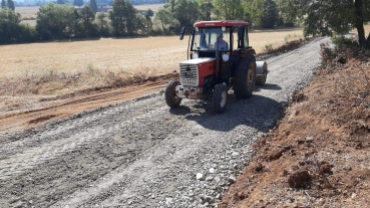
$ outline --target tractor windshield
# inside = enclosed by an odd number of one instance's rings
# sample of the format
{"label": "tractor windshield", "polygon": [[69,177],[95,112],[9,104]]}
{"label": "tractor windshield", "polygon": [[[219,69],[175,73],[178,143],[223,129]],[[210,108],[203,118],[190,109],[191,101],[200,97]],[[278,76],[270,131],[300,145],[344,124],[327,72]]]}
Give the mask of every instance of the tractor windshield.
{"label": "tractor windshield", "polygon": [[200,28],[196,31],[194,35],[193,42],[191,50],[194,51],[215,51],[218,46],[219,51],[229,51],[230,49],[230,28],[225,28],[224,32],[222,29],[218,27],[219,28]]}

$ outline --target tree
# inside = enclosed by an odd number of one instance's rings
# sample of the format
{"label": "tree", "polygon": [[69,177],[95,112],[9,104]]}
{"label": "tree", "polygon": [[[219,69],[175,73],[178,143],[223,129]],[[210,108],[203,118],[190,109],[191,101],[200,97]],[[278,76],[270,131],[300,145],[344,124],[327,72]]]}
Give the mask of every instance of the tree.
{"label": "tree", "polygon": [[261,21],[262,24],[260,25],[264,28],[273,28],[278,19],[278,15],[277,6],[274,0],[266,0],[264,3],[264,10],[263,15]]}
{"label": "tree", "polygon": [[278,13],[277,6],[274,0],[247,0],[249,1],[246,5],[246,11],[247,13],[246,18],[248,19],[257,25],[263,28],[273,28],[275,24],[278,20]]}
{"label": "tree", "polygon": [[114,31],[114,34],[117,36],[121,36],[125,34],[127,34],[126,33],[125,14],[127,9],[126,2],[123,0],[115,0],[113,4],[113,10],[109,11],[109,18],[111,19],[111,23]]}
{"label": "tree", "polygon": [[94,37],[98,35],[96,26],[93,24],[94,18],[95,20],[95,15],[90,6],[85,6],[81,9],[80,13],[79,18],[82,24],[83,32],[84,33],[82,33],[84,37]]}
{"label": "tree", "polygon": [[153,25],[151,17],[147,14],[145,16],[145,27],[146,33],[150,33],[148,32],[151,31],[153,29]]}
{"label": "tree", "polygon": [[213,12],[215,8],[212,3],[208,0],[207,2],[200,3],[199,10],[200,8],[200,19],[204,21],[210,21],[211,19],[211,15]]}
{"label": "tree", "polygon": [[242,0],[215,0],[215,12],[216,16],[220,19],[243,19],[244,11],[243,4]]}
{"label": "tree", "polygon": [[45,40],[54,39],[62,39],[71,37],[76,31],[77,24],[76,23],[78,20],[78,13],[74,6],[65,4],[61,5],[50,3],[47,5],[43,5],[39,8],[39,12],[37,13],[36,30],[40,35],[41,39]]}
{"label": "tree", "polygon": [[322,0],[318,1],[312,0],[307,0],[303,1],[299,0],[279,0],[278,4],[280,8],[288,13],[285,17],[287,19],[299,19],[304,21],[305,31],[305,35],[314,35],[318,34],[327,35],[333,35],[333,33],[344,34],[354,28],[358,30],[359,46],[370,48],[370,38],[366,39],[365,35],[364,24],[370,20],[370,1],[366,0]]}
{"label": "tree", "polygon": [[74,0],[73,3],[73,5],[80,7],[84,4],[83,0]]}
{"label": "tree", "polygon": [[15,9],[14,2],[12,0],[8,0],[7,3],[7,7],[12,10],[14,11]]}
{"label": "tree", "polygon": [[5,0],[2,0],[1,4],[1,8],[5,8],[6,7],[6,3]]}
{"label": "tree", "polygon": [[131,2],[123,0],[115,0],[113,4],[113,8],[114,9],[109,12],[109,17],[116,36],[121,36],[126,34],[131,35],[133,35],[137,33],[140,28],[139,27],[141,24],[141,17],[137,15],[137,13],[136,9],[132,6]]}
{"label": "tree", "polygon": [[106,19],[107,15],[107,14],[103,12],[99,12],[97,16],[98,23],[99,25],[100,35],[106,35],[106,30],[104,29],[108,28],[107,22],[108,23]]}
{"label": "tree", "polygon": [[149,16],[149,17],[153,17],[154,15],[154,14],[153,10],[149,8],[150,9],[146,10],[145,14]]}
{"label": "tree", "polygon": [[97,5],[95,0],[90,0],[90,1],[89,5],[94,13],[95,15],[97,11]]}
{"label": "tree", "polygon": [[31,42],[35,40],[36,40],[36,33],[34,27],[28,25],[22,24],[21,23],[22,19],[20,14],[6,7],[0,9],[0,44],[8,43],[12,43]]}
{"label": "tree", "polygon": [[125,13],[126,25],[127,33],[130,35],[132,35],[136,33],[137,29],[138,29],[137,24],[138,23],[136,13],[137,13],[135,9],[129,0],[128,2],[127,0],[126,5],[126,9],[127,9]]}
{"label": "tree", "polygon": [[169,25],[172,24],[173,20],[173,18],[171,12],[167,9],[162,7],[160,8],[159,8],[155,15],[154,19],[159,21],[161,24],[163,30],[166,30]]}
{"label": "tree", "polygon": [[172,13],[173,18],[177,20],[179,24],[180,25],[173,25],[175,31],[178,32],[182,26],[187,26],[191,27],[198,18],[199,16],[199,8],[198,3],[190,0],[169,0],[169,5],[167,9]]}

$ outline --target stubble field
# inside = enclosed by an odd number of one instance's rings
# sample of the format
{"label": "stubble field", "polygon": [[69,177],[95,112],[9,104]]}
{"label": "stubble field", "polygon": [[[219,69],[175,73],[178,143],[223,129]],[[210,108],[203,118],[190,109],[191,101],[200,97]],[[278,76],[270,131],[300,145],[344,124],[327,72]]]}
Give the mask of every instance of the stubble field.
{"label": "stubble field", "polygon": [[[150,74],[167,73],[176,70],[179,62],[186,59],[187,40],[180,41],[177,35],[164,37],[129,38],[123,39],[103,38],[99,40],[94,40],[67,42],[61,42],[39,43],[12,45],[1,46],[2,48],[0,68],[1,71],[0,78],[7,78],[22,77],[26,75],[38,75],[52,72],[57,73],[69,73],[84,72],[93,70],[97,70],[105,72],[119,72],[129,74],[140,72],[145,72]],[[290,40],[302,38],[302,29],[293,29],[291,30],[284,30],[262,31],[250,33],[250,44],[260,53],[264,51],[264,46],[269,43],[275,46],[284,44],[286,40]]]}

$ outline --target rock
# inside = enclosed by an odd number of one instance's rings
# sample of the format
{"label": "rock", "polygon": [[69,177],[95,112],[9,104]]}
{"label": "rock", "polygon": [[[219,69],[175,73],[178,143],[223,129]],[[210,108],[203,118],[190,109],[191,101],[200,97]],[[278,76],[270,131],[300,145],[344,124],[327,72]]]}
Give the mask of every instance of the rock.
{"label": "rock", "polygon": [[215,198],[217,199],[221,199],[221,195],[219,194],[217,194]]}
{"label": "rock", "polygon": [[210,196],[205,196],[203,200],[205,201],[203,202],[206,202],[207,204],[207,202],[211,204],[212,203],[214,202],[214,198]]}
{"label": "rock", "polygon": [[310,176],[307,170],[298,170],[288,177],[288,183],[290,187],[294,188],[298,188],[302,187],[302,185],[306,182],[310,180]]}
{"label": "rock", "polygon": [[233,156],[234,158],[240,155],[239,154],[238,152],[233,152],[232,154],[232,158]]}
{"label": "rock", "polygon": [[166,200],[165,204],[168,206],[170,206],[172,204],[173,198],[166,198]]}
{"label": "rock", "polygon": [[213,179],[213,177],[212,176],[208,176],[208,178],[207,176],[205,180],[208,181],[212,181]]}
{"label": "rock", "polygon": [[196,175],[196,179],[198,180],[202,180],[200,181],[204,180],[204,175],[200,173],[197,173]]}
{"label": "rock", "polygon": [[324,161],[322,161],[321,164],[320,163],[322,173],[327,173],[331,174],[332,172],[332,170],[331,170],[334,166]]}
{"label": "rock", "polygon": [[216,171],[214,168],[210,168],[209,170],[209,174],[210,173],[214,174]]}
{"label": "rock", "polygon": [[229,184],[232,184],[236,182],[236,178],[234,176],[230,176],[228,179]]}

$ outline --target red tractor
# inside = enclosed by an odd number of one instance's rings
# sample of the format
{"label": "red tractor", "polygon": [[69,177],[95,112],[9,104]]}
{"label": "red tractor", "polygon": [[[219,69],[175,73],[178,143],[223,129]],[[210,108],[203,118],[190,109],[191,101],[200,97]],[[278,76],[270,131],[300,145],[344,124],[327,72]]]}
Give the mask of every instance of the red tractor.
{"label": "red tractor", "polygon": [[[255,50],[249,46],[248,31],[248,27],[249,23],[243,21],[233,20],[225,21],[204,21],[195,23],[194,27],[188,28],[184,27],[181,32],[180,39],[181,41],[188,30],[190,35],[187,52],[188,60],[184,61],[180,63],[180,81],[171,81],[168,85],[165,91],[165,99],[168,106],[172,108],[178,107],[184,98],[191,99],[199,99],[206,95],[211,95],[211,104],[215,113],[222,113],[226,109],[228,93],[229,89],[233,88],[234,93],[237,98],[247,98],[251,96],[256,85],[264,85],[266,81],[268,71],[266,62],[262,61],[256,62],[255,55]],[[234,43],[234,32],[238,40]]]}

